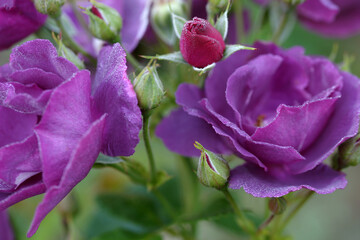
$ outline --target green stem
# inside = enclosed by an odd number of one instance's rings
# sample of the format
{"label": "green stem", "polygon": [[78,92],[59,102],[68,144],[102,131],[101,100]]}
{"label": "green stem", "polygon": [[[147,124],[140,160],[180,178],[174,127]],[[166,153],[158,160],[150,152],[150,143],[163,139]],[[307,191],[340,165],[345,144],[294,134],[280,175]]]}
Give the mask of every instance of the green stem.
{"label": "green stem", "polygon": [[272,41],[275,43],[279,44],[279,42],[284,30],[285,30],[287,22],[288,22],[289,18],[291,15],[293,11],[293,7],[289,7],[288,5],[288,7],[282,18],[280,25],[277,29],[272,38]]}
{"label": "green stem", "polygon": [[143,111],[143,137],[147,154],[149,163],[150,170],[151,184],[154,184],[155,182],[156,174],[156,170],[154,158],[153,153],[150,142],[149,135],[149,122],[151,114],[151,112],[149,111]]}
{"label": "green stem", "polygon": [[282,232],[289,223],[298,212],[310,198],[314,193],[314,191],[309,191],[304,197],[292,211],[285,219],[282,225],[279,230],[279,232]]}
{"label": "green stem", "polygon": [[243,11],[242,0],[237,0],[233,2],[235,9],[236,22],[237,30],[237,42],[240,43],[241,43],[240,39],[244,40],[241,42],[244,42],[245,36],[244,26]]}
{"label": "green stem", "polygon": [[61,16],[54,18],[61,32],[63,37],[69,48],[76,52],[80,53],[90,60],[91,62],[96,63],[96,59],[84,50],[81,46],[77,44],[67,32],[61,20]]}
{"label": "green stem", "polygon": [[229,192],[227,188],[225,188],[221,190],[224,194],[226,198],[232,207],[237,217],[237,222],[242,229],[250,235],[253,236],[256,234],[256,229],[253,223],[247,219],[241,210],[240,210],[232,196]]}
{"label": "green stem", "polygon": [[258,236],[262,231],[262,230],[268,226],[272,221],[274,219],[275,215],[272,213],[266,221],[261,224],[258,228],[257,232]]}

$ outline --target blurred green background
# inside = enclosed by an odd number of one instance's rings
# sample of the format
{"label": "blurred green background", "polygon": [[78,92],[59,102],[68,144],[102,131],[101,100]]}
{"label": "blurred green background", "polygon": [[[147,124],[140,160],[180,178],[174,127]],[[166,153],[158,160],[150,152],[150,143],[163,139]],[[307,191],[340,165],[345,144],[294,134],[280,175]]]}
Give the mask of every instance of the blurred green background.
{"label": "blurred green background", "polygon": [[[139,187],[130,182],[127,177],[109,168],[93,169],[90,173],[73,191],[69,198],[65,199],[62,204],[50,213],[42,223],[38,231],[31,239],[35,240],[86,239],[134,239],[120,231],[114,235],[107,235],[106,232],[113,232],[119,229],[135,231],[146,231],[149,226],[156,228],[157,224],[155,219],[148,209],[161,212],[158,206],[146,197],[146,190]],[[328,195],[316,195],[308,202],[287,227],[286,232],[292,235],[295,240],[310,239],[322,240],[359,239],[360,233],[360,167],[352,167],[344,170],[347,175],[348,185],[345,190],[338,190]],[[187,189],[192,184],[191,175],[185,184],[179,181],[184,165],[184,160],[173,155],[165,148],[160,140],[153,136],[153,147],[158,169],[164,168],[173,178],[160,188],[170,197],[170,201],[181,209],[186,204],[195,208],[207,204],[208,199],[221,198],[221,194],[214,190],[199,186],[202,195],[198,203],[194,203],[185,195],[181,195],[182,189]],[[298,45],[303,46],[309,55],[320,55],[329,57],[335,46],[338,46],[338,53],[335,62],[341,63],[345,54],[353,56],[355,60],[351,66],[351,72],[360,77],[360,36],[339,40],[323,38],[306,30],[301,25],[297,25],[289,38],[284,44],[286,48]],[[224,213],[219,219],[211,219],[199,223],[196,240],[222,240],[245,239],[238,230],[234,229],[229,218],[228,214]],[[26,234],[36,207],[42,196],[38,196],[19,203],[9,209],[18,240],[26,239]],[[232,192],[242,207],[253,210],[256,214],[263,215],[265,208],[265,201],[246,194],[241,190]],[[75,218],[70,221],[69,230],[71,237],[66,236],[63,215],[72,206],[77,201],[77,212]],[[140,142],[133,157],[147,165],[143,142]],[[0,65],[7,62],[11,50],[0,52]],[[161,233],[163,239],[178,239],[167,233]],[[129,211],[129,206],[138,209],[137,213]],[[129,197],[132,193],[142,197],[135,199]],[[198,160],[194,159],[192,164],[196,166]],[[111,203],[104,207],[108,201],[117,201]],[[122,216],[114,219],[114,215]],[[108,208],[115,205],[116,209]]]}

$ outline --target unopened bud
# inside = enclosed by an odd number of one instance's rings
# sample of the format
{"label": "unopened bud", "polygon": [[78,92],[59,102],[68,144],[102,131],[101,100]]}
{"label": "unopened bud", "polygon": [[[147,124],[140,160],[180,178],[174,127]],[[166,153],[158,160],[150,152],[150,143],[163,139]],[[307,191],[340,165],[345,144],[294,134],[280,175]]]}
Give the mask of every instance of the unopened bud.
{"label": "unopened bud", "polygon": [[46,14],[51,16],[55,16],[58,15],[60,8],[64,5],[65,1],[66,0],[36,0],[34,1],[36,9],[41,13]]}
{"label": "unopened bud", "polygon": [[185,17],[186,15],[186,3],[182,0],[172,0],[168,2],[163,0],[155,0],[151,12],[151,26],[155,32],[160,38],[162,40],[169,45],[175,44],[177,38],[174,29],[172,22],[172,12],[178,16]]}
{"label": "unopened bud", "polygon": [[139,101],[139,105],[142,110],[150,110],[157,107],[161,102],[164,96],[164,90],[163,85],[158,75],[156,68],[156,62],[152,66],[148,66],[142,70],[138,76],[134,80],[134,89],[137,95],[138,101]]}
{"label": "unopened bud", "polygon": [[213,153],[205,149],[199,142],[195,142],[194,146],[201,151],[201,155],[199,159],[199,162],[197,171],[197,175],[201,183],[206,186],[215,188],[219,189],[224,188],[228,180],[230,173],[230,169],[228,164],[225,159],[220,156]]}
{"label": "unopened bud", "polygon": [[338,165],[338,166],[335,168],[339,170],[349,166],[356,166],[360,161],[360,134],[358,134],[354,137],[349,139],[340,145],[338,149],[338,155],[336,160]]}
{"label": "unopened bud", "polygon": [[273,214],[278,215],[282,214],[285,210],[287,205],[286,199],[282,197],[278,197],[280,198],[271,198],[268,205],[270,210],[271,210]]}
{"label": "unopened bud", "polygon": [[97,2],[93,0],[89,0],[94,6],[85,9],[85,14],[89,15],[90,21],[89,28],[91,32],[95,37],[106,41],[113,42],[118,42],[119,38],[120,31],[122,27],[122,19],[119,13],[114,9],[106,5]]}
{"label": "unopened bud", "polygon": [[182,54],[184,59],[191,65],[198,68],[203,68],[209,65],[222,59],[225,48],[225,44],[221,34],[218,30],[207,21],[200,18],[194,17],[193,20],[187,22],[184,26],[181,34],[180,43],[180,50]]}

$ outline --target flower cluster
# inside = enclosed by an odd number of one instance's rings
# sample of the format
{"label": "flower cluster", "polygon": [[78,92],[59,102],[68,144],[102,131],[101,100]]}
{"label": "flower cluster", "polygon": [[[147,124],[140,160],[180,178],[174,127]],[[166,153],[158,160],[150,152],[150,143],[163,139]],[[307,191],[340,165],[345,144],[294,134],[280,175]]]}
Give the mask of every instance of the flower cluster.
{"label": "flower cluster", "polygon": [[302,188],[307,188],[322,194],[329,193],[336,189],[345,187],[346,181],[343,174],[335,171],[322,163],[343,141],[356,135],[359,124],[360,102],[360,80],[354,76],[340,70],[325,58],[304,56],[304,49],[297,47],[287,50],[283,50],[272,44],[258,42],[254,46],[257,50],[251,53],[237,52],[226,60],[219,62],[206,80],[204,90],[190,84],[181,84],[176,93],[176,102],[182,107],[173,112],[158,125],[157,134],[169,149],[186,156],[199,155],[192,145],[193,141],[199,141],[208,149],[221,154],[235,154],[247,162],[231,171],[229,183],[229,187],[235,189],[243,188],[247,192],[257,197],[278,197]]}

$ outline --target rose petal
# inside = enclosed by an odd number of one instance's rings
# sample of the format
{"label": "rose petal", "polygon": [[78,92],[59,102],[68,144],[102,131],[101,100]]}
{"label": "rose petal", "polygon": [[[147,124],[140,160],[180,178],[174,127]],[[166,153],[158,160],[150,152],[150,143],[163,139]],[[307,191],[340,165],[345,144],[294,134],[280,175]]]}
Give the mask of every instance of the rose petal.
{"label": "rose petal", "polygon": [[36,39],[36,40],[29,41],[13,49],[13,50],[10,56],[10,66],[15,70],[21,70],[26,69],[37,68],[41,69],[46,72],[54,73],[63,79],[66,80],[72,76],[78,70],[76,66],[72,63],[64,58],[58,56],[56,48],[53,46],[49,40]]}
{"label": "rose petal", "polygon": [[302,174],[283,176],[280,178],[276,178],[255,165],[251,164],[244,164],[231,171],[229,181],[229,188],[234,189],[238,189],[243,188],[245,192],[249,193],[255,197],[281,197],[291,192],[306,188],[320,194],[327,194],[331,193],[337,189],[343,189],[347,184],[345,174],[335,171],[323,164],[318,166],[312,170]]}
{"label": "rose petal", "polygon": [[45,21],[47,15],[40,14],[35,8],[33,2],[29,0],[17,1],[2,0],[0,4],[0,50],[10,47],[13,43],[17,42],[26,37],[37,30]]}
{"label": "rose petal", "polygon": [[0,211],[2,211],[15,204],[16,203],[28,198],[44,193],[46,191],[46,187],[42,180],[41,174],[38,174],[29,179],[17,188],[15,192],[9,193],[1,193],[0,191]]}
{"label": "rose petal", "polygon": [[351,137],[355,136],[357,134],[359,126],[360,106],[360,98],[359,94],[360,90],[360,83],[358,78],[348,73],[342,72],[344,85],[341,94],[341,98],[337,101],[332,115],[321,134],[313,144],[305,151],[301,154],[306,158],[306,161],[300,162],[291,166],[296,173],[300,173],[305,172],[313,168],[324,160],[335,150],[338,145]]}
{"label": "rose petal", "polygon": [[211,126],[202,119],[191,116],[183,111],[181,108],[174,111],[159,124],[156,129],[156,135],[162,139],[167,147],[171,150],[185,156],[199,156],[200,152],[194,146],[194,142],[198,141],[206,148],[218,154],[229,154],[230,152],[226,144],[224,138],[216,134]]}
{"label": "rose petal", "polygon": [[[53,185],[48,188],[42,201],[37,208],[31,225],[27,235],[29,238],[36,232],[41,222],[46,216],[78,183],[85,178],[91,169],[100,151],[101,145],[101,137],[105,122],[106,116],[105,114],[99,119],[92,123],[90,127],[84,134],[75,146],[72,146],[72,150],[70,160],[66,163],[61,179],[57,185]],[[62,169],[59,165],[58,169]]]}
{"label": "rose petal", "polygon": [[22,70],[18,70],[9,76],[9,77],[12,81],[16,81],[26,85],[27,84],[32,84],[34,83],[38,86],[43,89],[51,89],[56,87],[60,84],[65,80],[56,74],[51,72],[46,72],[42,69],[36,68],[29,68]]}
{"label": "rose petal", "polygon": [[137,98],[130,81],[127,76],[126,71],[126,66],[125,53],[118,43],[113,46],[104,47],[100,53],[98,60],[98,66],[93,87],[93,94],[96,106],[99,112],[104,113],[108,113],[108,117],[104,130],[102,152],[111,156],[124,156],[133,155],[135,146],[139,143],[139,132],[142,126],[141,112],[137,104]]}
{"label": "rose petal", "polygon": [[22,114],[11,109],[0,106],[0,144],[0,148],[8,144],[16,142],[21,141],[33,134],[33,129],[37,122],[37,116],[30,114]]}
{"label": "rose petal", "polygon": [[0,148],[0,192],[7,193],[14,191],[21,184],[31,177],[41,172],[41,162],[37,140],[35,135],[32,136],[19,143],[16,143]]}
{"label": "rose petal", "polygon": [[0,211],[0,227],[1,239],[4,240],[13,240],[15,239],[14,236],[10,221],[9,217],[7,213],[7,211]]}
{"label": "rose petal", "polygon": [[297,8],[297,12],[302,16],[312,20],[327,23],[331,23],[336,17],[339,12],[339,7],[330,0],[308,0],[300,4]]}
{"label": "rose petal", "polygon": [[93,123],[93,115],[90,98],[91,87],[90,76],[89,72],[84,70],[75,73],[73,77],[54,90],[51,96],[45,111],[39,124],[35,129],[39,142],[43,165],[43,179],[47,187],[58,184],[63,174],[65,167],[68,163],[74,148]]}

